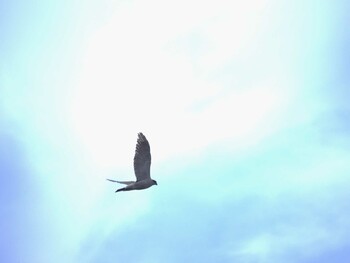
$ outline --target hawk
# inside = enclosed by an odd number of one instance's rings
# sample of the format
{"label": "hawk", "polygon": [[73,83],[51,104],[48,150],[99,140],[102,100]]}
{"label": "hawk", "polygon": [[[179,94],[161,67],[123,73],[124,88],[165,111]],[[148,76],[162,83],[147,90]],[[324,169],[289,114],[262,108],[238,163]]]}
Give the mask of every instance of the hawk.
{"label": "hawk", "polygon": [[117,192],[121,191],[140,190],[148,188],[153,185],[157,185],[157,182],[150,177],[151,156],[150,151],[150,146],[148,141],[142,133],[138,133],[138,137],[136,147],[134,159],[134,172],[136,177],[136,181],[119,181],[108,179],[106,179],[112,182],[116,182],[121,184],[125,184],[126,186],[115,191]]}

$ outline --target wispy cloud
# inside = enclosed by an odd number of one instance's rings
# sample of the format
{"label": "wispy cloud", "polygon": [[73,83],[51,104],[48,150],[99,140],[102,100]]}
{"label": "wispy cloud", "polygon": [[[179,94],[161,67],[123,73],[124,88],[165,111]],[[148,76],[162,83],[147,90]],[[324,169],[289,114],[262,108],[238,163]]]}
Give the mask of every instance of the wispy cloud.
{"label": "wispy cloud", "polygon": [[[333,3],[254,1],[218,1],[214,2],[180,1],[169,3],[154,0],[146,2],[104,1],[84,3],[39,4],[34,6],[17,6],[3,19],[14,22],[13,13],[20,17],[6,33],[1,30],[4,59],[0,62],[1,142],[0,158],[3,192],[2,211],[11,221],[0,221],[2,225],[14,224],[16,231],[5,232],[5,247],[34,262],[57,260],[61,262],[112,262],[118,261],[139,262],[199,262],[313,262],[322,255],[348,255],[343,248],[349,246],[348,180],[349,168],[348,104],[344,101],[348,76],[336,72],[346,72],[345,49],[339,49],[349,38],[339,30],[345,25],[338,1]],[[144,132],[151,143],[152,173],[159,183],[157,188],[140,192],[115,195],[115,186],[105,181],[106,177],[128,179],[133,177],[132,160],[138,131]]]}

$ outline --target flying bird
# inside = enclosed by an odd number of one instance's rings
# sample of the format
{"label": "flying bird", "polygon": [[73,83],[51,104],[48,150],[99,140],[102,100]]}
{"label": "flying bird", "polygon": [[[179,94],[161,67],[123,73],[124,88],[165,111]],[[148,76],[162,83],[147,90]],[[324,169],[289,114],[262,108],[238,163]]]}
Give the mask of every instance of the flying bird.
{"label": "flying bird", "polygon": [[140,190],[148,188],[153,185],[157,185],[157,182],[150,177],[150,169],[151,161],[150,146],[148,141],[142,133],[138,133],[138,137],[136,147],[134,159],[134,170],[136,178],[136,181],[119,181],[107,179],[109,181],[127,185],[127,186],[123,187],[115,191],[117,192],[121,191]]}

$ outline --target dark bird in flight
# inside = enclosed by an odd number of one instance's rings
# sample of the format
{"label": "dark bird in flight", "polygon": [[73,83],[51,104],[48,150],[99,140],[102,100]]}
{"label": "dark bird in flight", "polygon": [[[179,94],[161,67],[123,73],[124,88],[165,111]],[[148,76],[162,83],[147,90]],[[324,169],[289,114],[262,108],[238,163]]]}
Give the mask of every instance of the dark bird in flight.
{"label": "dark bird in flight", "polygon": [[118,181],[107,179],[112,182],[115,182],[128,185],[124,187],[115,191],[117,192],[121,191],[140,190],[148,188],[153,185],[157,185],[157,182],[150,177],[151,156],[150,151],[150,146],[148,141],[142,133],[138,133],[138,137],[136,147],[134,159],[134,170],[136,178],[136,182],[134,181]]}

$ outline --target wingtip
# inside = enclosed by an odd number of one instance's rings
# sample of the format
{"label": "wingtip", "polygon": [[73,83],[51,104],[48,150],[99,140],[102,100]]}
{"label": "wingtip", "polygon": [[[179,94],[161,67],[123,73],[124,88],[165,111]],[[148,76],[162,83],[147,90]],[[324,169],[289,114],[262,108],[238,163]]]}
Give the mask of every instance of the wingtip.
{"label": "wingtip", "polygon": [[145,141],[143,140],[147,140],[145,136],[142,132],[139,132],[138,135],[138,140]]}
{"label": "wingtip", "polygon": [[117,182],[117,181],[106,178],[107,181],[113,182]]}

